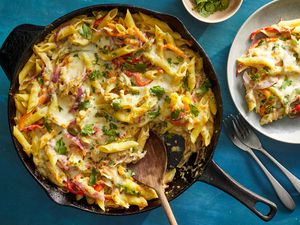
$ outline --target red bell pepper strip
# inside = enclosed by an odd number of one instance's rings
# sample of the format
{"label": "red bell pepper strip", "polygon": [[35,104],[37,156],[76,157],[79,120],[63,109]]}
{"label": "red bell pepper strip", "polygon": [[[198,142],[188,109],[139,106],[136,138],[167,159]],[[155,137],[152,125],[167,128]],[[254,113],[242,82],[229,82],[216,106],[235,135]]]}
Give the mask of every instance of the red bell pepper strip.
{"label": "red bell pepper strip", "polygon": [[296,105],[294,109],[292,111],[293,114],[298,114],[296,113],[300,112],[300,104],[298,105]]}
{"label": "red bell pepper strip", "polygon": [[144,86],[151,83],[152,81],[151,79],[147,79],[143,78],[142,77],[141,73],[137,72],[135,72],[125,71],[125,74],[130,77],[134,77],[135,81],[135,83],[139,86]]}
{"label": "red bell pepper strip", "polygon": [[81,190],[80,189],[78,186],[69,180],[67,180],[66,183],[66,187],[69,192],[77,195],[84,195],[84,192]]}
{"label": "red bell pepper strip", "polygon": [[95,20],[93,26],[95,28],[97,28],[99,24],[100,24],[103,19],[103,17],[100,18]]}
{"label": "red bell pepper strip", "polygon": [[25,121],[26,121],[28,117],[32,115],[32,112],[28,113],[25,113],[24,116],[23,114],[19,120],[19,122],[18,127],[21,132],[25,127]]}
{"label": "red bell pepper strip", "polygon": [[102,184],[96,184],[95,186],[94,184],[94,189],[99,192],[104,188],[104,185]]}
{"label": "red bell pepper strip", "polygon": [[262,33],[262,31],[277,33],[279,33],[281,32],[277,29],[273,27],[264,27],[266,28],[261,28],[251,33],[250,38],[252,40],[254,40],[256,35],[260,33]]}
{"label": "red bell pepper strip", "polygon": [[186,121],[176,120],[171,120],[171,123],[176,126],[180,126],[183,127],[187,125],[188,121],[184,120]]}
{"label": "red bell pepper strip", "polygon": [[26,132],[31,131],[38,128],[43,128],[43,125],[37,124],[33,124],[31,125],[30,125],[24,128],[24,129],[22,130]]}

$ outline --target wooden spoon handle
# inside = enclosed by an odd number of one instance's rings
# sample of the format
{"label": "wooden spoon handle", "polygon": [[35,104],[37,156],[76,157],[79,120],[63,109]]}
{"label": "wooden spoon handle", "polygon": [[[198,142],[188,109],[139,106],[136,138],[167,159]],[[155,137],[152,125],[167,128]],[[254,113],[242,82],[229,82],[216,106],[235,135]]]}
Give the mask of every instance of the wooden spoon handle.
{"label": "wooden spoon handle", "polygon": [[178,225],[171,208],[167,198],[166,197],[165,193],[162,187],[158,188],[157,192],[159,197],[161,201],[161,203],[163,207],[168,218],[170,224],[173,225]]}

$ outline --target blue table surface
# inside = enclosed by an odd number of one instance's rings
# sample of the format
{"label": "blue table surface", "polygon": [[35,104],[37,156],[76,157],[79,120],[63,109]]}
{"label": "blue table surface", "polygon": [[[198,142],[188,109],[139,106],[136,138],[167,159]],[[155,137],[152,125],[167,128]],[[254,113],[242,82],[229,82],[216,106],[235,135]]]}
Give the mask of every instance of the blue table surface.
{"label": "blue table surface", "polygon": [[[0,206],[0,225],[53,225],[88,225],[103,224],[110,225],[114,224],[123,225],[149,225],[168,224],[167,220],[161,207],[152,211],[132,216],[115,217],[95,215],[72,208],[58,205],[51,201],[42,189],[29,174],[18,157],[13,145],[9,132],[7,116],[7,95],[10,84],[1,68],[0,71],[0,117],[2,121],[0,129],[0,191],[1,195]],[[139,6],[175,15],[180,18],[188,29],[203,47],[211,59],[218,76],[221,87],[224,104],[224,115],[236,112],[227,87],[226,72],[227,57],[233,39],[239,28],[249,15],[257,9],[268,2],[268,0],[245,0],[237,14],[228,20],[218,24],[207,24],[199,22],[190,16],[183,7],[181,0],[125,0],[121,1],[69,0],[62,1],[58,0],[0,0],[0,46],[11,30],[19,24],[28,23],[40,25],[47,25],[55,19],[73,10],[90,5],[106,3],[125,3]],[[170,202],[179,224],[190,225],[198,225],[202,224],[209,225],[242,225],[265,224],[249,210],[236,200],[222,191],[198,181],[179,197]],[[300,224],[300,211],[299,207],[294,212],[290,212],[283,207],[269,182],[255,163],[247,154],[236,149],[222,131],[214,157],[215,161],[234,178],[249,189],[275,202],[278,206],[278,213],[269,224],[289,225]],[[277,142],[260,135],[263,144],[276,158],[292,172],[300,177],[299,160],[300,156],[299,145],[293,145]],[[272,163],[264,157],[259,155],[263,162],[290,193],[298,206],[300,201],[299,195],[289,182]]]}

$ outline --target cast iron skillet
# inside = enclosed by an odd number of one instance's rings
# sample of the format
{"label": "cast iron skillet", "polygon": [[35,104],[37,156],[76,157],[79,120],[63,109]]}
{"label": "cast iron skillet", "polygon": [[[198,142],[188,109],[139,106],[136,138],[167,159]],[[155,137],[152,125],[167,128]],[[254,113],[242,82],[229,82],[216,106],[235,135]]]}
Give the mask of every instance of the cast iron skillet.
{"label": "cast iron skillet", "polygon": [[[254,212],[257,216],[266,221],[272,219],[276,213],[277,209],[276,205],[272,202],[252,192],[239,184],[223,171],[212,159],[213,155],[221,128],[222,108],[222,103],[221,94],[217,78],[212,65],[208,57],[202,48],[191,35],[177,17],[152,11],[146,9],[128,5],[114,4],[116,5],[97,5],[84,8],[74,11],[61,17],[46,27],[27,24],[17,26],[9,35],[5,41],[0,51],[0,63],[9,80],[11,81],[11,86],[9,91],[8,110],[9,123],[11,134],[14,123],[15,108],[13,96],[18,88],[18,79],[17,75],[32,54],[32,46],[37,43],[43,40],[45,36],[58,26],[76,16],[84,14],[91,14],[92,11],[101,10],[110,10],[117,7],[120,12],[125,12],[129,8],[132,13],[141,12],[151,15],[169,24],[171,28],[180,33],[185,39],[190,40],[193,44],[193,49],[199,52],[204,60],[204,69],[211,81],[214,94],[216,98],[218,111],[215,120],[215,132],[210,145],[204,151],[204,157],[193,155],[187,164],[187,168],[180,170],[185,175],[180,177],[178,172],[167,191],[167,195],[169,200],[176,198],[196,181],[202,181],[215,186],[230,194]],[[75,196],[57,187],[49,181],[45,179],[38,174],[32,161],[25,153],[19,143],[13,137],[13,141],[20,158],[28,170],[35,179],[45,190],[53,201],[59,204],[74,207],[83,210],[104,215],[125,215],[134,214],[147,211],[158,207],[160,204],[159,200],[154,200],[149,202],[149,206],[140,211],[137,207],[131,207],[128,209],[111,209],[105,212],[101,211],[98,207],[87,204],[85,200],[76,201]],[[266,215],[262,213],[254,206],[259,202],[266,204],[270,210]],[[169,167],[176,166],[181,155],[169,155]],[[179,137],[175,137],[176,141],[183,142]]]}

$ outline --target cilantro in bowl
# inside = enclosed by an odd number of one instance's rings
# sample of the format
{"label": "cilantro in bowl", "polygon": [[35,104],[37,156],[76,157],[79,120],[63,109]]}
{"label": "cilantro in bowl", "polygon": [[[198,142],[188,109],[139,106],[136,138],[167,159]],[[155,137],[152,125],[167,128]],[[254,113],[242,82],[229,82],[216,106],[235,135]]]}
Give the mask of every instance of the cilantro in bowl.
{"label": "cilantro in bowl", "polygon": [[194,9],[199,12],[201,16],[206,17],[207,17],[215,12],[225,10],[229,5],[229,1],[231,0],[193,0],[195,4],[195,5]]}

